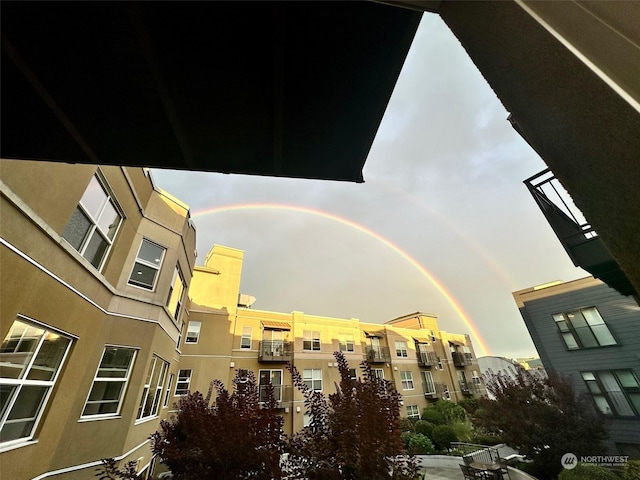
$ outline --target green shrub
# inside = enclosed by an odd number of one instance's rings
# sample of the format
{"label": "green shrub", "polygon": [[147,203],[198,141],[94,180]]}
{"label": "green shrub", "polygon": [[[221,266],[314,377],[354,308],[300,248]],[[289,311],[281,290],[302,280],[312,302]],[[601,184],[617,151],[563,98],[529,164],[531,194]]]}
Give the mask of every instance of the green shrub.
{"label": "green shrub", "polygon": [[408,442],[409,446],[408,450],[410,455],[430,454],[434,453],[435,449],[433,444],[429,438],[424,435],[417,433],[413,433]]}
{"label": "green shrub", "polygon": [[421,419],[426,421],[435,425],[444,425],[446,422],[444,415],[433,407],[428,407],[423,410],[422,414]]}
{"label": "green shrub", "polygon": [[450,425],[453,430],[458,441],[465,442],[470,442],[472,435],[472,424],[468,421],[453,421]]}
{"label": "green shrub", "polygon": [[640,460],[629,460],[625,466],[623,480],[635,480],[640,479]]}
{"label": "green shrub", "polygon": [[409,443],[411,438],[414,434],[413,432],[407,431],[403,431],[400,436],[406,450],[408,451],[409,447]]}
{"label": "green shrub", "polygon": [[434,426],[433,424],[424,420],[420,420],[415,423],[415,432],[423,435],[430,438],[432,434]]}
{"label": "green shrub", "polygon": [[481,434],[482,433],[477,433],[472,436],[471,443],[481,445],[486,445],[490,446],[499,444],[503,442],[501,438],[493,435]]}
{"label": "green shrub", "polygon": [[433,442],[439,450],[445,449],[449,450],[451,447],[451,442],[459,441],[452,427],[448,425],[439,425],[434,427],[432,434],[432,438]]}
{"label": "green shrub", "polygon": [[592,465],[584,465],[578,464],[576,467],[570,470],[564,469],[558,477],[558,480],[620,480],[616,474],[603,467]]}
{"label": "green shrub", "polygon": [[400,431],[403,432],[413,432],[415,431],[414,422],[412,422],[409,418],[403,417],[404,418],[400,418]]}

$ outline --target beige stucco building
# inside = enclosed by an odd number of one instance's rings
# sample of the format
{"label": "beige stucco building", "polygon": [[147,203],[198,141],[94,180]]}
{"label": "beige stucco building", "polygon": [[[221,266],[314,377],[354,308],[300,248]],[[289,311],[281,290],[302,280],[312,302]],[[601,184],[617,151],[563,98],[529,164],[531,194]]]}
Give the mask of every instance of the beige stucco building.
{"label": "beige stucco building", "polygon": [[285,364],[292,361],[310,387],[331,394],[340,378],[333,352],[343,351],[356,377],[361,375],[359,364],[366,358],[377,375],[393,382],[403,397],[403,416],[418,417],[425,406],[442,398],[457,400],[485,392],[469,336],[440,331],[435,315],[418,312],[381,324],[303,314],[264,311],[251,308],[255,298],[240,293],[243,251],[214,245],[201,266],[195,266],[195,230],[187,206],[155,186],[149,172],[142,168],[0,160],[0,269],[0,339],[0,474],[1,478],[74,480],[92,478],[102,457],[137,462],[139,472],[148,472],[152,463],[149,435],[157,429],[161,419],[170,417],[180,396],[190,391],[207,391],[212,379],[221,379],[229,388],[237,370],[252,370],[261,385],[274,384],[287,434],[301,429],[307,419],[301,394],[294,389]]}

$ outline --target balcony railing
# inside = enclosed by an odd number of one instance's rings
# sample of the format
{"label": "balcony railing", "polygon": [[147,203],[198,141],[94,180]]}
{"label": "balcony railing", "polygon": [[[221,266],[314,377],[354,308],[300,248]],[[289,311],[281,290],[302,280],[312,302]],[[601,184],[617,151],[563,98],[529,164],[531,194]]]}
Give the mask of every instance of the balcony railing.
{"label": "balcony railing", "polygon": [[472,393],[468,382],[464,380],[459,380],[460,389],[462,394],[468,396],[472,395]]}
{"label": "balcony railing", "polygon": [[564,188],[549,169],[547,169],[523,181],[526,185],[560,242],[575,265],[581,267],[623,295],[637,295],[636,290],[630,282],[595,231],[583,216],[579,209],[575,206]]}
{"label": "balcony railing", "polygon": [[436,385],[437,384],[433,383],[422,382],[422,386],[424,394],[426,399],[433,398],[437,398],[438,396]]}
{"label": "balcony railing", "polygon": [[472,356],[469,354],[462,353],[458,352],[452,352],[452,359],[455,367],[464,367],[472,364]]}
{"label": "balcony railing", "polygon": [[370,363],[388,363],[391,361],[390,352],[388,347],[380,347],[366,346],[365,351],[365,359]]}
{"label": "balcony railing", "polygon": [[[291,385],[274,385],[274,397],[278,403],[278,407],[281,408],[290,407],[292,403],[293,397],[293,389]],[[262,403],[266,401],[267,397],[267,385],[259,385],[259,401]]]}
{"label": "balcony railing", "polygon": [[291,361],[293,357],[293,342],[275,341],[261,341],[259,344],[259,348],[258,361],[263,362],[284,362]]}
{"label": "balcony railing", "polygon": [[429,352],[417,352],[418,365],[422,367],[430,367],[438,365],[438,358],[435,352]]}

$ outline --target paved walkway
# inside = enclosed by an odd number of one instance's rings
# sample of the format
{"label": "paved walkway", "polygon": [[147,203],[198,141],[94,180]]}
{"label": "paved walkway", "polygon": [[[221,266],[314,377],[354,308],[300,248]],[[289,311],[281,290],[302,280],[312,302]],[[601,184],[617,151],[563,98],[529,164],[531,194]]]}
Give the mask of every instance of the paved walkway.
{"label": "paved walkway", "polygon": [[424,476],[424,480],[463,480],[464,477],[460,468],[454,469],[455,468],[439,467],[428,467]]}

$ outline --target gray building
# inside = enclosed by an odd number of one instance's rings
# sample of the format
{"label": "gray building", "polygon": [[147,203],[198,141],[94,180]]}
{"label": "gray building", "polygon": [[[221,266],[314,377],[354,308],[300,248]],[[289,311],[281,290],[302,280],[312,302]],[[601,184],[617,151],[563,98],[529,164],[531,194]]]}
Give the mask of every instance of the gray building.
{"label": "gray building", "polygon": [[595,278],[589,277],[569,282],[555,282],[514,292],[513,296],[546,369],[572,377],[577,395],[585,393],[591,396],[596,408],[607,420],[609,435],[609,453],[618,453],[640,460],[640,308],[632,297],[625,297]]}

